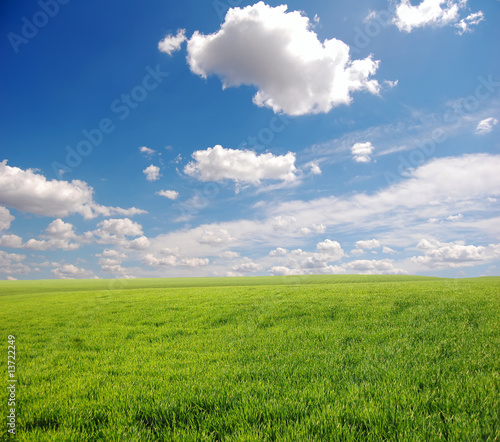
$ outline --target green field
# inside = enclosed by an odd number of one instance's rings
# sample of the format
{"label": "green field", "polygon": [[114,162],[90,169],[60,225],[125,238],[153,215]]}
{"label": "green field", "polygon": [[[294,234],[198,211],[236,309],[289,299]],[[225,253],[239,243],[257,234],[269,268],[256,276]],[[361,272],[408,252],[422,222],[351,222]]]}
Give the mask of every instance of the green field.
{"label": "green field", "polygon": [[[137,440],[194,441],[347,441],[500,440],[500,278],[452,279],[394,276],[308,276],[298,277],[161,279],[116,281],[0,281],[0,326],[3,352],[2,385],[7,386],[7,336],[16,336],[16,440],[45,441],[133,441]],[[7,391],[4,387],[0,407],[2,417],[8,416]],[[2,419],[0,439],[9,440],[6,417]]]}

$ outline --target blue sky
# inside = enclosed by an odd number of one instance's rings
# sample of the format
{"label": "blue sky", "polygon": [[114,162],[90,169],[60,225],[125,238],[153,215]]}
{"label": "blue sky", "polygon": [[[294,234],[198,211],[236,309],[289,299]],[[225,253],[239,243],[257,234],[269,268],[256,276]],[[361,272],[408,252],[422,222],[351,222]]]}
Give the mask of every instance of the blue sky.
{"label": "blue sky", "polygon": [[497,47],[500,3],[451,0],[395,1],[332,1],[247,2],[238,0],[166,2],[117,2],[40,1],[2,2],[0,18],[2,27],[0,80],[3,108],[0,130],[0,279],[95,278],[320,274],[329,273],[414,274],[454,277],[500,274],[500,139],[500,67]]}

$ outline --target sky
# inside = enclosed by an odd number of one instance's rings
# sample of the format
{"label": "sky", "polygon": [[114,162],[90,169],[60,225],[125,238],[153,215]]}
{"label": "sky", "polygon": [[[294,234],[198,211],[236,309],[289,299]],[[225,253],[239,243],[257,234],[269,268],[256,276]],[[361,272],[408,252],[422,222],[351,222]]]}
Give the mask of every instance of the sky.
{"label": "sky", "polygon": [[254,3],[240,0],[166,1],[116,1],[27,0],[0,3],[0,83],[1,116],[0,128],[0,279],[115,278],[329,274],[413,274],[456,278],[500,275],[500,58],[498,53],[500,1],[444,0],[385,0],[367,1],[327,0]]}

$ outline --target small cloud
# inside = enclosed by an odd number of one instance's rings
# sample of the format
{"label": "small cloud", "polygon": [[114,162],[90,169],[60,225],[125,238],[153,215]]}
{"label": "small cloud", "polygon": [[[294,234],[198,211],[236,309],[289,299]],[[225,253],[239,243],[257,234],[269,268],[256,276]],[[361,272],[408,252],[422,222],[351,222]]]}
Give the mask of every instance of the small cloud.
{"label": "small cloud", "polygon": [[179,50],[180,50],[182,43],[187,40],[185,33],[185,29],[180,29],[177,31],[177,35],[168,34],[164,39],[159,42],[158,47],[160,51],[170,55]]}
{"label": "small cloud", "polygon": [[359,241],[356,242],[356,247],[359,249],[373,249],[381,247],[381,245],[379,241],[375,239],[371,239],[373,240]]}
{"label": "small cloud", "polygon": [[154,149],[149,148],[145,146],[143,146],[139,148],[139,151],[149,157],[153,156],[156,152]]}
{"label": "small cloud", "polygon": [[310,169],[310,173],[313,175],[321,175],[322,173],[322,172],[318,164],[313,162],[308,165]]}
{"label": "small cloud", "polygon": [[396,250],[393,249],[389,247],[385,246],[384,246],[382,250],[382,253],[387,254],[392,254],[397,253]]}
{"label": "small cloud", "polygon": [[374,149],[373,145],[369,141],[364,143],[357,143],[352,146],[351,149],[354,161],[359,162],[365,163],[369,163],[371,160],[370,154],[371,155]]}
{"label": "small cloud", "polygon": [[269,256],[274,257],[284,256],[287,254],[288,250],[284,248],[279,247],[269,252]]}
{"label": "small cloud", "polygon": [[475,134],[480,135],[484,135],[492,131],[494,126],[498,124],[498,120],[496,118],[490,117],[491,118],[484,119],[479,122],[476,128],[475,133]]}
{"label": "small cloud", "polygon": [[156,166],[152,165],[151,165],[142,171],[146,175],[146,179],[149,181],[155,181],[159,180],[160,176],[160,168]]}
{"label": "small cloud", "polygon": [[171,190],[161,190],[155,193],[156,195],[162,196],[171,200],[174,200],[178,198],[179,194],[177,191]]}
{"label": "small cloud", "polygon": [[462,219],[463,217],[462,213],[457,215],[451,215],[447,217],[447,220],[452,221],[457,221]]}
{"label": "small cloud", "polygon": [[390,80],[385,80],[384,83],[387,87],[392,88],[396,87],[398,84],[399,80],[392,81]]}
{"label": "small cloud", "polygon": [[467,32],[472,32],[471,26],[475,26],[484,20],[484,14],[481,10],[476,13],[473,13],[456,23],[455,26],[458,30],[458,34],[461,35]]}

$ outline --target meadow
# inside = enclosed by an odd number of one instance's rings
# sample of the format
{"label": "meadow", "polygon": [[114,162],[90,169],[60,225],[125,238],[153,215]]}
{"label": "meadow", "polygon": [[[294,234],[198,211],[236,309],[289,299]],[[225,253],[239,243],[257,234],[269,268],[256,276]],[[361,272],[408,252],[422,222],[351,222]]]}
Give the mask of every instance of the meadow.
{"label": "meadow", "polygon": [[[3,352],[1,374],[3,386],[7,385],[7,357],[8,335],[16,336],[16,441],[345,441],[500,440],[500,278],[448,279],[402,276],[347,276],[157,279],[118,281],[0,281],[0,333]],[[2,417],[8,416],[7,389],[2,390],[0,410]],[[7,420],[2,418],[0,433],[2,440],[14,440],[7,432]]]}

